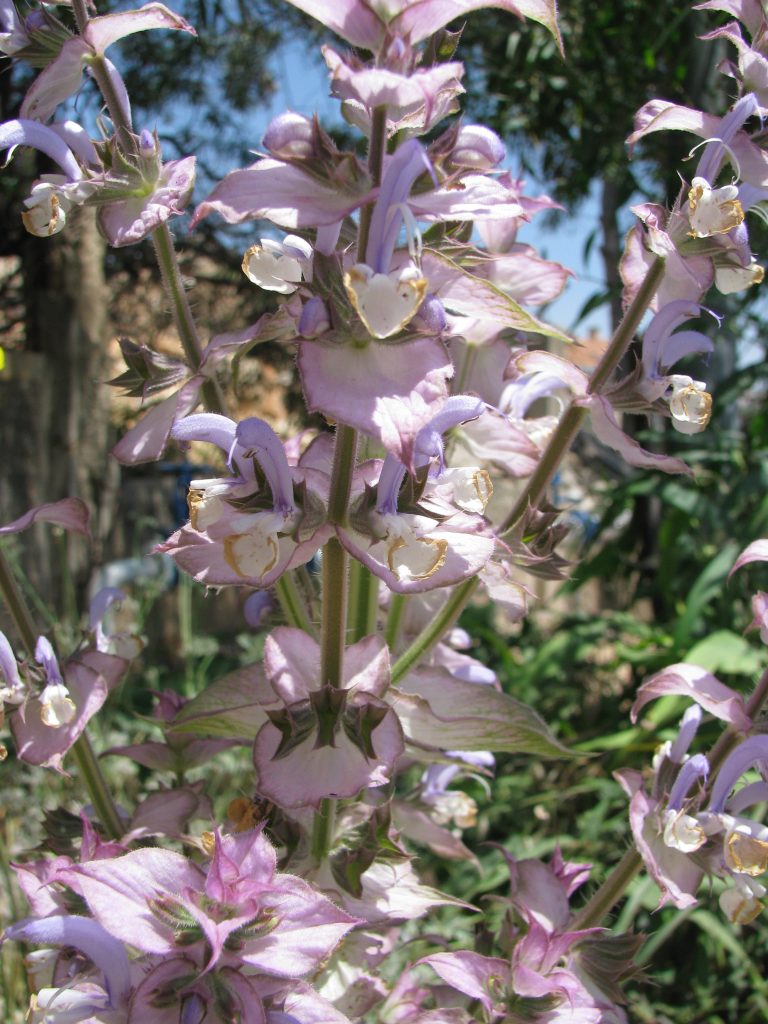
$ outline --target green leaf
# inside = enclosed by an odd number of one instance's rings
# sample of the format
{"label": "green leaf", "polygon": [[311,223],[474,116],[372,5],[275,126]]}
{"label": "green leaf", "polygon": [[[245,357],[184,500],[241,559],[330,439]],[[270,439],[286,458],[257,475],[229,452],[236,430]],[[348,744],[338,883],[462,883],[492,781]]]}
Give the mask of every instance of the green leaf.
{"label": "green leaf", "polygon": [[446,671],[440,668],[419,670],[408,675],[398,689],[390,688],[387,698],[399,717],[408,741],[420,746],[434,746],[442,749],[483,750],[512,753],[527,753],[550,757],[572,757],[577,756],[554,737],[545,723],[533,709],[490,686],[467,683],[456,679]]}
{"label": "green leaf", "polygon": [[675,643],[681,647],[685,647],[687,642],[693,633],[703,610],[720,592],[740,548],[736,542],[728,542],[707,565],[695,581],[689,594],[683,614],[678,620],[674,633]]}
{"label": "green leaf", "polygon": [[218,736],[252,740],[268,719],[266,707],[278,707],[280,703],[265,676],[261,664],[254,664],[238,670],[215,682],[187,704],[173,721],[171,728],[173,732],[193,733],[197,735]]}
{"label": "green leaf", "polygon": [[762,670],[765,664],[765,658],[760,651],[751,646],[743,637],[729,630],[718,630],[693,646],[686,654],[684,661],[698,665],[713,673],[731,673],[754,675]]}

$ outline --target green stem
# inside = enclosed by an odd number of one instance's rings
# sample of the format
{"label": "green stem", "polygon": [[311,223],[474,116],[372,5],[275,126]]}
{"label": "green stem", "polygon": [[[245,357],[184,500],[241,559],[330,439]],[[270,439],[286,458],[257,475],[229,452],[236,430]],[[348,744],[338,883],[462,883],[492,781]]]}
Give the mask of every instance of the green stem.
{"label": "green stem", "polygon": [[501,537],[511,530],[520,520],[529,508],[536,507],[542,499],[562,459],[570,448],[584,421],[587,409],[572,404],[562,415],[534,471],[510,512],[499,528]]}
{"label": "green stem", "polygon": [[394,686],[441,638],[444,634],[457,620],[478,584],[478,577],[473,577],[456,586],[435,617],[414,640],[392,667],[391,681]]}
{"label": "green stem", "polygon": [[336,436],[332,474],[328,507],[328,521],[335,525],[343,525],[346,521],[347,512],[351,490],[351,484],[357,448],[357,434],[354,429],[340,423],[336,430]]}
{"label": "green stem", "polygon": [[[71,749],[91,801],[104,828],[112,838],[119,838],[123,831],[118,813],[86,734],[84,731]],[[0,590],[22,641],[30,657],[34,655],[38,634],[33,618],[16,582],[4,553],[0,547]]]}
{"label": "green stem", "polygon": [[378,580],[363,563],[352,559],[350,570],[350,586],[347,631],[350,644],[377,633],[377,620],[379,585]]}
{"label": "green stem", "polygon": [[[164,287],[172,306],[174,322],[188,362],[192,370],[198,370],[202,356],[202,348],[182,277],[170,230],[167,224],[163,224],[152,232],[151,236]],[[202,390],[205,407],[208,411],[226,414],[226,408],[223,396],[215,378],[210,378],[203,383]]]}
{"label": "green stem", "polygon": [[640,854],[632,847],[627,851],[611,873],[569,925],[569,929],[576,930],[599,926],[601,922],[623,895],[627,887],[642,865]]}
{"label": "green stem", "polygon": [[385,632],[385,640],[389,649],[392,654],[396,650],[399,638],[400,630],[406,606],[406,595],[398,594],[390,591],[389,608]]}
{"label": "green stem", "polygon": [[[380,185],[381,181],[384,155],[386,147],[386,105],[373,108],[371,134],[368,155],[368,169],[374,186]],[[370,225],[373,212],[373,203],[369,203],[361,210],[358,237],[357,258],[359,262],[365,262],[370,230]]]}
{"label": "green stem", "polygon": [[[348,596],[348,555],[335,536],[324,545],[322,557],[321,670],[321,685],[343,686],[343,661],[346,636]],[[340,423],[337,428],[328,507],[328,522],[336,527],[346,523],[358,442],[356,430]],[[368,170],[374,185],[380,185],[386,144],[386,106],[374,109],[368,155]],[[335,800],[325,799],[314,819],[311,846],[313,855],[319,863],[327,856],[332,844],[335,815]],[[358,261],[364,261],[369,237],[373,203],[369,203],[361,210],[357,246]]]}
{"label": "green stem", "polygon": [[587,390],[589,394],[599,394],[627,351],[632,339],[657,291],[665,272],[665,260],[658,256],[651,266],[635,296],[628,307],[609,344],[593,373]]}
{"label": "green stem", "polygon": [[321,642],[321,686],[329,685],[339,689],[343,686],[343,661],[346,633],[348,555],[336,537],[329,540],[323,548],[322,563],[323,592]]}
{"label": "green stem", "polygon": [[[338,539],[334,536],[324,545],[322,557],[322,618],[321,641],[321,684],[341,687],[343,683],[343,653],[345,648],[348,589],[348,556]],[[337,427],[334,457],[328,506],[328,522],[333,525],[343,525],[346,519],[357,446],[357,435],[354,429],[341,424]]]}
{"label": "green stem", "polygon": [[[522,517],[529,507],[535,507],[542,499],[562,459],[571,446],[587,414],[587,408],[572,404],[562,416],[535,470],[513,508],[500,528],[502,535],[510,530]],[[665,261],[658,257],[649,270],[590,379],[587,390],[589,395],[598,395],[619,364],[630,344],[634,335],[658,288],[664,273]]]}
{"label": "green stem", "polygon": [[85,784],[98,818],[109,837],[117,840],[125,833],[116,807],[86,732],[83,732],[71,749],[81,778]]}
{"label": "green stem", "polygon": [[320,807],[315,815],[314,819],[310,850],[312,857],[318,865],[324,861],[332,845],[336,814],[336,800],[326,798],[321,801]]}
{"label": "green stem", "polygon": [[302,630],[309,635],[314,635],[314,629],[295,579],[294,574],[286,571],[278,580],[275,587],[279,602],[286,621],[289,625]]}
{"label": "green stem", "polygon": [[31,657],[34,653],[37,641],[38,633],[33,619],[1,546],[0,547],[0,589],[10,615],[18,631],[22,643]]}

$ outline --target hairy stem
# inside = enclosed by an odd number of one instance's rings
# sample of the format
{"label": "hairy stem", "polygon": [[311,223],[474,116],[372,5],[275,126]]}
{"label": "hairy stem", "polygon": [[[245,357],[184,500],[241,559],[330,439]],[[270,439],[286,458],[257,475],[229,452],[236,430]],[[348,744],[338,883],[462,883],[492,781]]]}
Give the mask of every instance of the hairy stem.
{"label": "hairy stem", "polygon": [[310,849],[312,856],[316,863],[321,864],[325,859],[332,845],[336,814],[336,801],[329,798],[323,799],[314,818]]}
{"label": "hairy stem", "polygon": [[377,630],[377,618],[379,585],[378,578],[361,562],[353,560],[350,569],[350,589],[347,631],[350,643],[354,643],[368,636],[375,634]]}
{"label": "hairy stem", "polygon": [[[371,135],[368,154],[368,169],[374,186],[380,185],[381,181],[384,155],[386,147],[386,106],[378,106],[373,110]],[[364,262],[369,239],[370,225],[373,212],[373,204],[369,203],[361,210],[358,237],[357,256],[358,262]]]}
{"label": "hairy stem", "polygon": [[[198,370],[202,356],[202,347],[183,281],[170,230],[167,224],[162,224],[152,232],[151,236],[164,287],[172,307],[174,322],[182,344],[188,363],[192,370]],[[226,410],[223,396],[214,377],[203,382],[202,392],[205,406],[208,411],[225,414]]]}
{"label": "hairy stem", "polygon": [[627,887],[642,866],[642,859],[633,846],[627,851],[611,873],[569,925],[573,931],[598,926],[624,894]]}
{"label": "hairy stem", "polygon": [[309,635],[314,635],[314,628],[307,612],[303,598],[297,584],[294,574],[286,571],[278,580],[275,586],[278,599],[286,622],[291,626],[302,630]]}

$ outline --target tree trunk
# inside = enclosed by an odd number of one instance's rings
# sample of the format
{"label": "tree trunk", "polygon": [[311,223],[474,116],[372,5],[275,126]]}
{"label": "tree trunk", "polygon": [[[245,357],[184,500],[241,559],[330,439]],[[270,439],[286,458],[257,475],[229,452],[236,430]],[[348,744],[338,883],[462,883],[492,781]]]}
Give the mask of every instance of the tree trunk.
{"label": "tree trunk", "polygon": [[25,536],[23,566],[30,579],[46,599],[58,604],[67,589],[67,572],[78,587],[86,582],[91,560],[97,559],[113,512],[117,467],[109,464],[110,433],[107,389],[103,383],[109,373],[107,354],[108,327],[104,264],[105,244],[98,233],[93,209],[74,209],[63,233],[50,239],[29,238],[22,253],[26,312],[26,338],[23,350],[10,353],[7,368],[0,383],[0,432],[5,464],[0,489],[0,515],[5,523],[35,505],[73,495],[84,499],[94,513],[95,552],[89,552],[86,544],[70,536],[66,545],[57,541],[49,527],[36,527]]}

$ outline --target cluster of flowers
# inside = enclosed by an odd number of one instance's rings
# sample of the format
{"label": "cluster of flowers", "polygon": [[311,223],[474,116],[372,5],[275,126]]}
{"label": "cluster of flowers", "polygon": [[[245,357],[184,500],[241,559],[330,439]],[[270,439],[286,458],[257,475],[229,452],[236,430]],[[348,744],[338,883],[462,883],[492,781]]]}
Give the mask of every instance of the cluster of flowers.
{"label": "cluster of flowers", "polygon": [[[631,712],[634,721],[645,703],[665,695],[685,696],[696,702],[684,713],[675,741],[666,741],[657,751],[649,778],[629,769],[617,773],[617,778],[630,797],[630,822],[636,846],[661,892],[660,905],[669,902],[682,909],[696,904],[696,893],[704,876],[724,879],[726,886],[719,895],[720,906],[732,922],[745,924],[761,914],[766,888],[758,879],[768,870],[768,826],[745,816],[743,812],[765,802],[768,795],[768,744],[760,721],[753,719],[741,696],[700,667],[690,664],[675,664],[654,675],[641,686]],[[705,711],[729,725],[728,742],[715,747],[710,757],[700,753],[688,755]],[[751,562],[768,560],[768,542],[761,540],[750,545],[736,560],[732,572]],[[768,635],[766,594],[759,592],[753,599],[754,620],[751,627],[759,629],[764,640]],[[750,769],[756,769],[756,778],[736,788]]]}
{"label": "cluster of flowers", "polygon": [[[554,203],[530,196],[503,166],[505,146],[487,127],[458,123],[433,131],[458,106],[463,66],[451,59],[459,38],[444,28],[457,15],[489,5],[542,22],[559,40],[552,1],[401,0],[385,6],[365,0],[291,0],[354,48],[323,51],[344,116],[368,138],[368,161],[338,149],[316,121],[291,112],[274,119],[263,138],[264,157],[221,180],[192,220],[218,214],[231,225],[258,218],[290,234],[262,238],[242,259],[249,281],[285,297],[278,311],[239,331],[214,337],[185,363],[127,343],[125,386],[146,397],[173,388],[120,440],[114,454],[128,464],[160,457],[168,442],[207,442],[222,451],[223,475],[191,483],[189,522],[158,548],[202,584],[263,590],[295,584],[296,573],[320,552],[323,566],[321,629],[314,629],[316,590],[293,588],[290,623],[268,633],[262,661],[217,681],[188,705],[162,694],[157,713],[169,727],[166,742],[114,749],[162,772],[202,764],[229,743],[252,743],[257,803],[231,808],[231,829],[189,839],[188,821],[211,812],[197,787],[179,787],[148,798],[112,842],[103,841],[84,817],[79,856],[33,861],[16,869],[35,916],[8,929],[5,936],[76,951],[38,960],[49,972],[33,1002],[33,1021],[164,1024],[227,1021],[314,1024],[358,1018],[373,1008],[382,1022],[461,1024],[474,1018],[600,1024],[623,1020],[616,980],[627,971],[633,948],[603,956],[601,929],[573,926],[567,900],[588,874],[584,865],[511,860],[512,894],[496,957],[460,951],[425,957],[441,984],[424,984],[409,972],[392,988],[379,970],[396,940],[396,925],[454,900],[419,883],[402,836],[450,857],[472,858],[459,835],[475,818],[471,800],[448,785],[463,772],[488,775],[500,750],[550,757],[565,753],[533,710],[500,691],[494,674],[462,650],[469,645],[439,602],[451,588],[480,584],[513,622],[526,613],[521,571],[558,574],[557,529],[539,491],[527,490],[518,514],[490,505],[498,476],[527,480],[564,453],[556,438],[568,416],[590,415],[594,434],[635,466],[687,473],[683,461],[644,450],[619,427],[617,410],[663,412],[685,434],[705,428],[712,403],[703,383],[671,370],[683,357],[711,352],[709,338],[682,325],[699,316],[710,284],[728,293],[763,277],[750,251],[743,215],[768,194],[768,155],[750,134],[751,120],[764,114],[765,16],[755,0],[724,0],[701,5],[737,14],[752,34],[750,47],[735,24],[719,31],[738,48],[739,100],[722,120],[656,100],[641,110],[632,142],[662,128],[690,131],[704,139],[698,167],[671,212],[649,204],[639,207],[621,267],[629,326],[591,379],[566,359],[529,348],[525,336],[559,334],[528,311],[560,294],[569,271],[516,241],[520,225]],[[162,4],[90,19],[82,0],[73,0],[79,31],[74,35],[45,5],[21,20],[10,0],[0,0],[0,50],[45,65],[24,99],[21,118],[0,126],[0,146],[32,145],[49,155],[64,173],[40,178],[26,203],[24,223],[35,235],[55,234],[74,205],[97,205],[100,228],[114,246],[159,236],[192,195],[194,157],[163,164],[156,134],[133,130],[128,95],[105,49],[130,33],[153,28],[193,31]],[[697,720],[688,715],[679,740],[661,757],[650,793],[640,777],[625,773],[636,845],[668,897],[683,907],[706,870],[736,879],[722,903],[733,920],[747,920],[764,890],[755,879],[768,864],[764,829],[738,815],[767,785],[728,798],[735,780],[764,756],[760,737],[747,738],[722,764],[705,811],[689,791],[712,767],[700,754],[683,761]],[[17,662],[6,639],[0,640],[0,674],[20,757],[56,768],[124,670],[129,650],[104,634],[98,608],[92,618],[92,649],[81,650],[61,673],[49,643],[41,638],[34,654],[43,671]],[[195,411],[226,359],[268,339],[294,345],[307,408],[337,425],[336,434],[283,441],[259,418],[235,422],[219,410]],[[114,133],[95,142],[70,121],[48,123],[88,70],[102,89]],[[701,705],[744,732],[753,725],[735,697],[723,714],[719,683],[677,666],[642,689],[637,704],[682,682]],[[347,634],[346,590],[349,561],[375,598],[362,626]],[[609,379],[647,307],[653,310],[637,369],[622,381]],[[4,528],[12,533],[39,517],[77,528],[57,503]],[[186,843],[187,854],[129,844],[150,834]],[[416,765],[424,770],[416,790],[396,797],[397,779]],[[534,413],[541,398],[556,399],[561,415]],[[729,164],[737,181],[717,184]]]}

